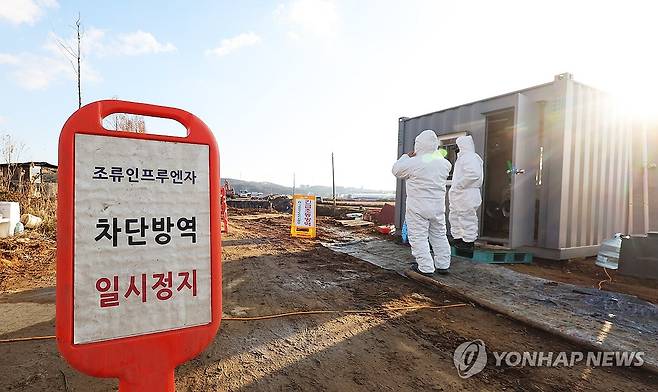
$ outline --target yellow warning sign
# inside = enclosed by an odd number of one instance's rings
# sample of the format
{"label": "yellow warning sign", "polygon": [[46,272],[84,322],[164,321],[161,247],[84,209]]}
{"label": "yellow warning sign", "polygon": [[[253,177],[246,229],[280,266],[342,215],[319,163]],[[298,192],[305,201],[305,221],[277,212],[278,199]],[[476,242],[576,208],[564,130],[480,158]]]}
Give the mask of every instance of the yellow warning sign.
{"label": "yellow warning sign", "polygon": [[309,195],[294,195],[292,203],[292,212],[291,235],[293,237],[316,238],[316,197]]}

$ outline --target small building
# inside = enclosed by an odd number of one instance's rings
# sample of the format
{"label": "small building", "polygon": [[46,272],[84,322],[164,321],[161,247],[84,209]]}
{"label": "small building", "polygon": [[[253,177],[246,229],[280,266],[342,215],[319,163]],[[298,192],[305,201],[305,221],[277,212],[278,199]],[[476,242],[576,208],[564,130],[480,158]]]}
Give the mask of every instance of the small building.
{"label": "small building", "polygon": [[[398,156],[414,149],[414,138],[425,129],[433,129],[449,153],[448,158],[454,163],[457,137],[468,133],[473,137],[477,153],[483,158],[485,175],[482,193],[483,203],[479,210],[480,238],[488,242],[533,252],[536,256],[553,259],[565,259],[595,255],[602,240],[612,237],[616,233],[643,234],[658,230],[658,130],[623,113],[608,95],[601,91],[575,81],[570,73],[556,75],[552,82],[411,118],[399,118]],[[404,222],[405,196],[404,181],[398,181],[396,192],[396,225],[399,229]]]}
{"label": "small building", "polygon": [[56,197],[57,193],[57,170],[58,166],[45,162],[28,161],[30,162],[25,162],[6,164],[0,164],[0,173],[3,191],[9,191],[29,192],[30,197]]}

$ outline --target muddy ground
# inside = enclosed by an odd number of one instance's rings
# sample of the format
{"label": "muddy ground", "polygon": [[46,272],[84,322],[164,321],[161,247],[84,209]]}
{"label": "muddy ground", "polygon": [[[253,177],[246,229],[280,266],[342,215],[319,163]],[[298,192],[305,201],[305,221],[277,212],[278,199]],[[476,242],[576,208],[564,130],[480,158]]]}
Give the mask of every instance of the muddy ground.
{"label": "muddy ground", "polygon": [[[176,369],[177,391],[223,390],[268,391],[272,390],[335,391],[370,390],[406,391],[432,390],[441,391],[481,390],[556,391],[606,390],[611,391],[655,391],[658,387],[658,377],[638,369],[594,368],[496,368],[490,351],[570,351],[579,349],[566,342],[491,312],[471,305],[452,309],[404,311],[372,315],[341,314],[303,316],[257,321],[224,321],[214,342],[198,357]],[[321,220],[320,240],[289,239],[289,215],[267,214],[234,214],[231,218],[231,233],[223,239],[223,290],[224,314],[233,317],[264,315],[294,310],[331,309],[375,309],[391,306],[459,303],[456,298],[342,254],[337,254],[322,247],[319,242],[343,239],[342,228],[334,227],[328,220]],[[116,380],[91,378],[72,369],[59,357],[54,340],[0,344],[0,391],[111,391],[117,388]],[[34,283],[31,290],[0,295],[0,339],[19,337],[50,335],[54,333],[54,289]],[[455,349],[461,342],[482,338],[489,352],[488,365],[483,372],[468,379],[459,379],[452,357]],[[368,229],[359,229],[346,235],[352,238],[366,237]]]}
{"label": "muddy ground", "polygon": [[595,258],[582,258],[572,260],[558,261],[537,259],[528,265],[508,265],[507,267],[516,271],[564,283],[569,283],[586,287],[597,288],[614,292],[619,292],[635,296],[658,305],[658,281],[647,279],[641,279],[619,275],[616,270],[607,270],[608,276],[602,267],[595,265]]}

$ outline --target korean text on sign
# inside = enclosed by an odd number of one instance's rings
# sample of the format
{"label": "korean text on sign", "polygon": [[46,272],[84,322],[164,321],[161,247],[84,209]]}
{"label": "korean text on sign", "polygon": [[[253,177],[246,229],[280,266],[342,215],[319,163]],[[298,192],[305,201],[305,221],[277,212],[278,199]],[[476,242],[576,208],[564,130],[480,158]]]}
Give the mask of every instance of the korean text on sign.
{"label": "korean text on sign", "polygon": [[188,182],[196,184],[197,175],[195,170],[180,170],[182,169],[170,170],[161,168],[153,169],[142,168],[132,167],[113,166],[109,167],[101,166],[95,166],[93,172],[92,179],[97,180],[110,180],[113,182],[122,182],[122,179],[132,183],[147,181],[164,183],[168,182],[181,185]]}
{"label": "korean text on sign", "polygon": [[167,245],[171,240],[172,228],[176,228],[180,234],[180,237],[189,237],[192,244],[197,242],[196,225],[196,217],[189,218],[183,217],[177,219],[169,217],[152,218],[148,219],[144,217],[123,219],[113,218],[99,218],[96,227],[100,231],[94,238],[97,242],[104,239],[112,242],[112,246],[116,247],[118,244],[119,233],[124,233],[127,245],[132,246],[147,245],[146,235],[148,230],[155,234],[154,241],[160,245]]}
{"label": "korean text on sign", "polygon": [[296,199],[295,222],[296,226],[301,227],[311,227],[315,225],[314,218],[314,204],[313,200],[307,199]]}
{"label": "korean text on sign", "polygon": [[[170,271],[163,273],[132,275],[121,283],[117,275],[110,277],[102,277],[97,280],[95,284],[95,288],[99,293],[99,307],[102,308],[120,306],[121,301],[129,301],[132,297],[136,297],[144,303],[149,299],[163,301],[168,300],[184,290],[188,290],[191,296],[197,297],[197,271],[194,269],[190,271],[183,271],[176,274]],[[151,295],[147,295],[150,290]],[[155,299],[151,298],[155,295]]]}

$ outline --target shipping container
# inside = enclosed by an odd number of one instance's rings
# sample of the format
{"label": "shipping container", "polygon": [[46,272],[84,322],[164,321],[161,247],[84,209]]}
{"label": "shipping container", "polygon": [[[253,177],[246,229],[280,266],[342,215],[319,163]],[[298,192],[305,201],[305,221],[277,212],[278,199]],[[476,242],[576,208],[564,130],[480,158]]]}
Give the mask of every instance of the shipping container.
{"label": "shipping container", "polygon": [[[658,130],[624,113],[608,94],[575,81],[570,73],[559,74],[549,83],[411,118],[399,118],[398,157],[413,149],[415,137],[425,129],[435,130],[453,163],[456,158],[456,137],[467,134],[473,137],[477,153],[483,158],[485,176],[482,191],[483,203],[479,210],[480,238],[485,241],[531,252],[540,257],[555,259],[565,259],[595,255],[602,240],[612,237],[616,233],[641,234],[658,230]],[[401,227],[404,221],[405,195],[404,181],[399,180],[396,191],[396,226]]]}

